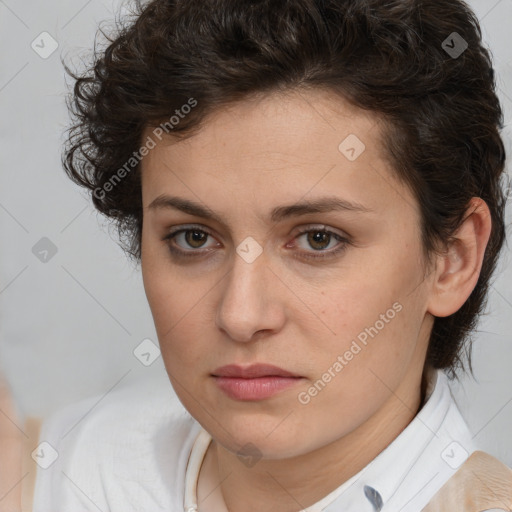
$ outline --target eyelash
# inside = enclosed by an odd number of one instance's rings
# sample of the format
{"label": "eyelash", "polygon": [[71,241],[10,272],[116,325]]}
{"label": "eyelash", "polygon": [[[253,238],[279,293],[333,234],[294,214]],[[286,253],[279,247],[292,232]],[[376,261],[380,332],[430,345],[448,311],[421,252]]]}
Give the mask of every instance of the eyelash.
{"label": "eyelash", "polygon": [[[331,235],[340,242],[339,246],[335,249],[328,251],[319,250],[318,252],[323,254],[318,254],[314,255],[306,253],[302,258],[313,260],[328,259],[332,258],[345,251],[350,241],[346,238],[332,231],[322,228],[308,227],[296,234],[295,238],[307,233],[314,232],[314,233],[321,232]],[[184,251],[171,245],[172,240],[181,233],[195,230],[213,237],[213,235],[208,231],[198,226],[192,225],[186,228],[181,228],[171,232],[162,239],[167,245],[171,253],[179,257],[191,257],[196,258],[202,256],[202,254],[198,254],[199,250]]]}

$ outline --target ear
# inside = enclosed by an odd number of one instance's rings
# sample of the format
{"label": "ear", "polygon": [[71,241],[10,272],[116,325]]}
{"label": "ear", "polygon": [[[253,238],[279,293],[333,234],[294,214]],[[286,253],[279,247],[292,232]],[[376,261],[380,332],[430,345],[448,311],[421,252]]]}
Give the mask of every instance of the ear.
{"label": "ear", "polygon": [[470,295],[477,283],[481,269],[484,255],[491,231],[491,217],[489,209],[484,200],[473,196],[466,211],[465,220],[454,235],[454,241],[448,244],[445,252],[436,258],[436,268],[427,309],[431,314],[437,317],[446,317],[460,309]]}

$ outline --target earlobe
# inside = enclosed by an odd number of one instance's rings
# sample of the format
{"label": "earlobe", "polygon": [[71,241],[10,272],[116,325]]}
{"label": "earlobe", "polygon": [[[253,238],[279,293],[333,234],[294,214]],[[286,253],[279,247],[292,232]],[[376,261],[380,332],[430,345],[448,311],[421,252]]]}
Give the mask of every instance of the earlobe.
{"label": "earlobe", "polygon": [[444,253],[438,256],[436,272],[432,285],[431,295],[427,310],[433,315],[439,317],[446,317],[456,312],[464,303],[470,295],[477,283],[491,230],[491,218],[489,208],[482,198],[473,197],[470,202],[466,211],[465,219],[453,237],[453,241],[449,243]]}

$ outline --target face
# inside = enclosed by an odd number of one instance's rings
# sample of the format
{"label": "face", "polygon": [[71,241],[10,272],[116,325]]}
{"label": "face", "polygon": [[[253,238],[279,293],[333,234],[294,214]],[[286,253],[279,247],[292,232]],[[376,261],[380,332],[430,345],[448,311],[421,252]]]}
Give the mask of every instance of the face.
{"label": "face", "polygon": [[[235,452],[248,443],[255,444],[264,458],[282,458],[307,453],[344,437],[385,411],[394,395],[403,396],[419,385],[432,320],[426,312],[430,281],[425,276],[420,238],[420,217],[415,199],[407,187],[396,180],[379,142],[382,126],[376,117],[325,91],[266,95],[237,103],[209,117],[200,131],[187,140],[157,140],[149,129],[146,134],[157,142],[142,163],[143,224],[141,261],[144,284],[170,381],[184,406],[223,447]],[[273,365],[286,372],[256,367],[254,375],[243,371],[255,364]],[[218,369],[227,365],[238,365],[231,374]],[[189,207],[191,201],[205,211]]]}

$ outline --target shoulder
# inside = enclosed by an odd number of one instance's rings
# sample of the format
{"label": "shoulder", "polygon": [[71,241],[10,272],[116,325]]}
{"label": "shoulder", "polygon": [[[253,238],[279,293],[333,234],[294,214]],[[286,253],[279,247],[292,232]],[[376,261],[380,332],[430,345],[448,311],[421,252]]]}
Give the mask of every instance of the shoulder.
{"label": "shoulder", "polygon": [[[437,371],[438,377],[431,417],[437,413],[444,418],[439,424],[430,425],[435,433],[429,446],[429,450],[425,452],[424,461],[436,474],[429,486],[425,496],[430,495],[419,508],[424,512],[455,512],[464,510],[466,512],[479,512],[483,510],[497,509],[512,510],[512,470],[496,458],[485,452],[474,442],[474,437],[459,409],[451,390],[447,376],[443,372]],[[425,417],[424,422],[429,426],[429,419]]]}
{"label": "shoulder", "polygon": [[421,512],[454,512],[461,509],[467,512],[478,512],[491,509],[502,510],[512,510],[512,469],[493,456],[482,451],[475,451],[446,483]]}
{"label": "shoulder", "polygon": [[44,422],[41,431],[37,475],[34,499],[34,512],[45,512],[57,509],[76,512],[101,509],[115,511],[172,509],[180,500],[184,482],[184,473],[190,449],[200,426],[187,412],[177,398],[168,380],[152,380],[138,382],[82,401],[64,408]]}
{"label": "shoulder", "polygon": [[[383,475],[376,479],[384,490],[384,494],[388,493],[388,507],[393,510],[401,510],[409,512],[422,510],[439,490],[453,475],[469,456],[478,449],[471,433],[452,395],[448,377],[441,370],[435,370],[430,377],[427,398],[423,406],[408,426],[391,444],[383,455],[389,459],[388,465],[394,464],[394,472],[386,473],[386,465],[381,462],[379,466]],[[373,487],[378,489],[378,484]]]}

